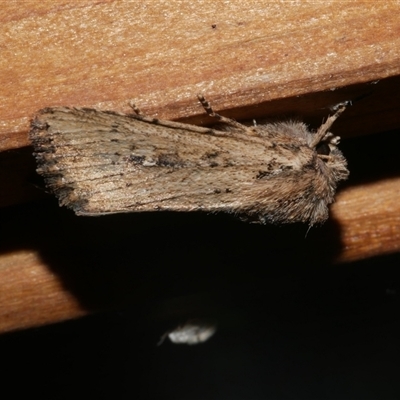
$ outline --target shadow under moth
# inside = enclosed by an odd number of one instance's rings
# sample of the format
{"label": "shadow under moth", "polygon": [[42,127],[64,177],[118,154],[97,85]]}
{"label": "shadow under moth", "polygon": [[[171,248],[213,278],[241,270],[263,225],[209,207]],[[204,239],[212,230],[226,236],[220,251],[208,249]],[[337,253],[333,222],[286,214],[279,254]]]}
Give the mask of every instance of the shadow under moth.
{"label": "shadow under moth", "polygon": [[292,121],[261,125],[247,126],[215,113],[208,102],[199,94],[199,100],[208,114],[216,119],[221,128],[209,128],[157,119],[143,115],[134,107],[135,113],[127,114],[84,108],[55,107],[40,110],[32,121],[30,135],[38,164],[37,172],[44,177],[47,187],[59,198],[59,203],[73,209],[77,215],[100,215],[113,213],[155,211],[160,210],[222,212],[233,213],[252,222],[279,223],[305,222],[311,225],[323,223],[328,218],[328,205],[333,202],[337,184],[348,177],[347,162],[338,148],[339,138],[328,131],[333,123],[346,108],[346,103],[341,103],[316,132],[310,132],[304,123]]}

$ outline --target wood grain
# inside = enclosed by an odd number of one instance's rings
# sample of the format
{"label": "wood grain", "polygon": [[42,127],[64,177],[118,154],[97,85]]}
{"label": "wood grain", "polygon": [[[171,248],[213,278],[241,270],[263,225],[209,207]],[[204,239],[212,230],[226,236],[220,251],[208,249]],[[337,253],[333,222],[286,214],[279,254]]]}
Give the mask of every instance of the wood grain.
{"label": "wood grain", "polygon": [[87,314],[82,308],[76,298],[63,287],[60,278],[50,271],[40,259],[40,256],[34,251],[23,250],[0,255],[0,273],[1,277],[0,302],[0,332],[4,332],[17,329],[23,329],[77,317]]}
{"label": "wood grain", "polygon": [[[0,33],[2,49],[0,83],[0,151],[29,145],[27,136],[29,121],[34,112],[45,106],[95,106],[117,110],[127,110],[127,101],[132,98],[148,113],[166,119],[190,117],[203,113],[195,98],[198,92],[204,92],[217,110],[234,109],[230,115],[238,119],[275,115],[280,111],[286,113],[298,112],[320,118],[326,114],[328,107],[342,100],[365,95],[375,96],[375,114],[388,113],[388,100],[379,102],[376,98],[380,86],[367,84],[400,74],[400,27],[398,2],[375,2],[366,6],[364,1],[341,2],[339,7],[337,1],[296,3],[287,2],[232,1],[228,3],[217,2],[157,1],[148,2],[88,1],[76,3],[64,2],[25,2],[20,4],[8,3],[3,6],[0,16]],[[360,102],[358,134],[376,132],[376,123]],[[395,120],[381,118],[379,130],[394,129]],[[341,87],[360,85],[342,92]],[[303,98],[307,93],[320,95]],[[274,102],[287,99],[283,104]]]}
{"label": "wood grain", "polygon": [[400,193],[400,178],[389,178],[376,182],[350,187],[338,194],[336,202],[332,207],[332,217],[341,223],[341,239],[343,246],[341,254],[337,257],[336,262],[347,262],[369,257],[397,252],[400,250],[400,206],[398,201]]}

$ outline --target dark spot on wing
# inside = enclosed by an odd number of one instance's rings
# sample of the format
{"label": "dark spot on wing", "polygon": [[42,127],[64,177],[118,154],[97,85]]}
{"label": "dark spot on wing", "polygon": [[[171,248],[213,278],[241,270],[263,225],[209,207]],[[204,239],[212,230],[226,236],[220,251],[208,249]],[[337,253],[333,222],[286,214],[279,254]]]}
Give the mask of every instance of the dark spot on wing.
{"label": "dark spot on wing", "polygon": [[133,163],[136,164],[140,164],[142,165],[145,160],[145,156],[137,156],[132,154],[128,157],[128,161]]}
{"label": "dark spot on wing", "polygon": [[299,145],[295,143],[282,143],[279,147],[290,151],[294,153],[298,153],[300,150],[300,145]]}
{"label": "dark spot on wing", "polygon": [[270,175],[270,172],[268,171],[259,171],[256,177],[256,179],[261,179],[265,177],[266,176]]}
{"label": "dark spot on wing", "polygon": [[158,166],[169,167],[182,167],[184,164],[183,160],[179,157],[177,153],[167,153],[163,154],[160,154],[156,163]]}
{"label": "dark spot on wing", "polygon": [[215,158],[219,156],[219,152],[207,152],[200,158],[203,160],[207,160]]}

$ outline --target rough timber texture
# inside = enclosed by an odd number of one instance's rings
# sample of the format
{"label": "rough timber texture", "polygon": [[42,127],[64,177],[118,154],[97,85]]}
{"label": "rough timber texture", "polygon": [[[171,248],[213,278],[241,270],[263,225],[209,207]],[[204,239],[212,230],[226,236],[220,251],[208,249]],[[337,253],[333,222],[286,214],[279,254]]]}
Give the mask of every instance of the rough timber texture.
{"label": "rough timber texture", "polygon": [[[246,0],[225,2],[179,1],[120,2],[116,1],[45,1],[3,2],[0,12],[0,38],[2,53],[0,60],[0,206],[7,206],[25,202],[42,197],[31,182],[35,180],[34,165],[28,135],[30,118],[38,109],[48,106],[87,106],[129,112],[128,101],[132,99],[149,115],[195,123],[209,123],[196,99],[196,93],[204,93],[215,109],[237,120],[281,116],[297,116],[316,128],[329,113],[329,107],[343,100],[353,100],[354,106],[335,123],[333,131],[344,139],[352,137],[359,145],[349,162],[363,169],[358,155],[363,153],[364,135],[399,129],[400,39],[399,3],[395,1],[367,2],[361,1],[293,2]],[[32,241],[19,242],[19,235],[5,235],[0,256],[0,290],[1,296],[0,331],[29,327],[75,317],[97,309],[80,305],[49,266],[49,262],[35,251],[42,245],[34,227],[20,220],[20,228]],[[331,259],[343,262],[399,251],[400,173],[393,163],[393,169],[379,175],[360,177],[364,184],[351,181],[338,195],[332,210],[332,219],[340,228],[337,233],[330,225],[319,234],[323,250],[334,231],[340,236],[341,246]],[[376,158],[372,156],[364,161],[368,167]]]}
{"label": "rough timber texture", "polygon": [[[318,112],[343,99],[343,94],[339,89],[348,85],[365,84],[360,88],[346,91],[345,97],[379,92],[379,86],[366,84],[400,74],[399,2],[363,2],[288,2],[232,1],[228,2],[174,1],[157,0],[149,2],[86,1],[77,3],[44,1],[40,2],[4,3],[0,12],[2,49],[0,82],[2,89],[0,95],[0,150],[29,145],[27,134],[29,120],[35,111],[46,106],[95,106],[125,110],[128,99],[133,99],[148,113],[167,119],[192,116],[203,112],[195,100],[196,92],[205,93],[216,109],[233,109],[235,118],[256,117],[301,110],[302,115]],[[369,132],[377,125],[370,126],[372,118],[357,112],[362,122],[357,122],[358,134]],[[299,96],[326,91],[318,98],[295,100]],[[272,100],[291,99],[280,109]],[[388,112],[382,104],[376,112]],[[381,130],[391,129],[389,121]]]}

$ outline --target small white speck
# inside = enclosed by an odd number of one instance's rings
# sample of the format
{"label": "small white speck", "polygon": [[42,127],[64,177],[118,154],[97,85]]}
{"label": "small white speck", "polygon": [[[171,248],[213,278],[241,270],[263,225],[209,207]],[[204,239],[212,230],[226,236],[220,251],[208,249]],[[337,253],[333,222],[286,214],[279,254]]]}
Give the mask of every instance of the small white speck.
{"label": "small white speck", "polygon": [[167,332],[162,336],[160,341],[158,345],[162,344],[166,336],[174,343],[179,344],[186,344],[190,345],[202,343],[208,340],[216,331],[216,325],[209,322],[198,320],[189,320],[185,325],[180,325],[175,329],[171,331]]}

